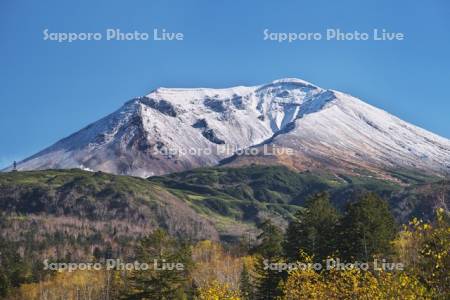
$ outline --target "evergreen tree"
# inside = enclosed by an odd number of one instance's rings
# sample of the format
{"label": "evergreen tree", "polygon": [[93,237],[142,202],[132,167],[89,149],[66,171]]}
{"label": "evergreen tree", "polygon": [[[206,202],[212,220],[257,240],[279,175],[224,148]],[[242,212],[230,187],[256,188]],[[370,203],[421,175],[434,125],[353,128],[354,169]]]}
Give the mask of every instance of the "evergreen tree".
{"label": "evergreen tree", "polygon": [[16,252],[16,246],[12,243],[1,240],[0,241],[0,296],[4,297],[10,293],[12,289],[18,287],[24,283],[31,282],[32,278],[32,274],[28,262]]}
{"label": "evergreen tree", "polygon": [[333,253],[337,249],[336,240],[336,229],[339,219],[339,213],[330,202],[328,193],[319,193],[306,201],[304,209],[298,210],[295,216],[296,219],[290,223],[286,232],[286,241],[284,245],[284,250],[286,255],[289,260],[294,261],[298,259],[299,250],[301,249],[309,255],[314,257],[316,261],[321,261]]}
{"label": "evergreen tree", "polygon": [[360,201],[352,202],[347,206],[345,215],[343,218],[340,230],[340,239],[341,253],[344,259],[349,260],[358,260],[367,261],[371,260],[374,255],[389,255],[392,249],[391,242],[395,236],[396,230],[395,222],[387,203],[377,195],[373,193],[368,193],[360,196]]}
{"label": "evergreen tree", "polygon": [[0,297],[6,297],[8,294],[11,287],[10,284],[10,282],[7,276],[6,272],[0,272]]}
{"label": "evergreen tree", "polygon": [[240,293],[243,300],[250,300],[254,299],[254,290],[250,275],[248,271],[248,269],[245,263],[244,262],[243,268],[241,272],[240,279]]}
{"label": "evergreen tree", "polygon": [[108,242],[106,245],[105,252],[104,250],[104,255],[105,259],[112,259],[113,257],[113,249],[111,243]]}
{"label": "evergreen tree", "polygon": [[99,247],[95,247],[93,253],[93,255],[96,261],[99,261],[102,257],[102,252]]}
{"label": "evergreen tree", "polygon": [[[158,229],[148,237],[141,241],[140,245],[137,250],[137,261],[141,263],[146,263],[151,267],[147,270],[134,271],[129,280],[129,287],[124,296],[123,294],[123,299],[183,299],[186,297],[186,289],[188,285],[188,281],[189,271],[191,267],[191,255],[189,247],[178,242],[162,230]],[[155,259],[160,269],[162,262],[171,264],[172,268],[163,270],[159,269],[155,269],[154,264]],[[182,270],[174,269],[172,264],[181,263],[183,267]]]}
{"label": "evergreen tree", "polygon": [[258,228],[262,231],[258,238],[259,244],[254,251],[257,253],[255,268],[256,276],[255,280],[256,292],[254,299],[262,299],[266,300],[275,299],[282,294],[279,288],[280,281],[282,280],[282,273],[278,272],[278,270],[272,270],[266,266],[272,263],[278,263],[282,261],[282,245],[283,235],[279,228],[272,224],[270,220],[268,220],[259,225]]}
{"label": "evergreen tree", "polygon": [[283,251],[282,246],[283,236],[281,230],[269,220],[266,220],[258,225],[258,229],[262,231],[257,238],[258,242],[258,246],[255,247],[255,252],[267,258],[273,258],[280,257]]}

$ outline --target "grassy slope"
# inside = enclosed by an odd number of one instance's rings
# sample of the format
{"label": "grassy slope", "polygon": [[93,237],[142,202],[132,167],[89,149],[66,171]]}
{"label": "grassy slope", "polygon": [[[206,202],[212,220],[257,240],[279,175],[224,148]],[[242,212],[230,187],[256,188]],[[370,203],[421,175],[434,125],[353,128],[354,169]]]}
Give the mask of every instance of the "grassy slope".
{"label": "grassy slope", "polygon": [[[240,168],[205,168],[159,177],[155,177],[148,179],[168,189],[174,194],[188,202],[195,209],[213,219],[226,217],[232,220],[255,223],[269,214],[282,220],[289,220],[294,212],[300,207],[307,198],[320,191],[329,191],[333,201],[338,207],[342,207],[356,194],[366,191],[371,191],[379,194],[390,202],[393,211],[399,221],[405,221],[412,214],[427,218],[430,214],[430,210],[421,215],[421,211],[417,210],[418,205],[423,207],[423,201],[432,201],[419,195],[424,192],[431,192],[418,189],[422,185],[436,185],[436,178],[426,176],[405,170],[396,170],[393,174],[406,185],[401,185],[391,182],[368,177],[352,177],[344,175],[334,175],[326,173],[298,173],[282,166],[258,166],[254,165]],[[415,203],[408,203],[410,198],[415,199]]]}

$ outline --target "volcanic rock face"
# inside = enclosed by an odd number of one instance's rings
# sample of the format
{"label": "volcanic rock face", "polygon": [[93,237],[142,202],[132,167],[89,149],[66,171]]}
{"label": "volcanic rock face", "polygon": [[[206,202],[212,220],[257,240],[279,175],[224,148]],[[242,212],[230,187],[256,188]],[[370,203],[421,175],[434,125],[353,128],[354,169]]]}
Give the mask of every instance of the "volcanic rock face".
{"label": "volcanic rock face", "polygon": [[[58,168],[79,168],[146,177],[217,164],[225,159],[232,164],[260,163],[265,164],[285,164],[299,170],[319,168],[352,172],[362,169],[378,173],[391,168],[417,169],[436,174],[450,174],[450,141],[401,120],[356,98],[340,92],[323,89],[300,79],[281,79],[265,85],[249,87],[236,87],[225,89],[175,89],[159,88],[148,95],[129,101],[117,111],[69,136],[18,164],[18,170]],[[236,149],[258,149],[260,155],[247,155],[232,157]],[[291,151],[266,154],[263,149],[287,149]]]}

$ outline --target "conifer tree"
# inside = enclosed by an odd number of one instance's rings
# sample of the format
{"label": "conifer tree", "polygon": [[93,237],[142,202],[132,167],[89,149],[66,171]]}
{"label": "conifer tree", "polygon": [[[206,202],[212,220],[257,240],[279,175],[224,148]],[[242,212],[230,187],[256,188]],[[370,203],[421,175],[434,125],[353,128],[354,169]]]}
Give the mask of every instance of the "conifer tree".
{"label": "conifer tree", "polygon": [[344,259],[349,260],[370,261],[374,255],[389,255],[392,250],[391,242],[395,236],[396,230],[395,221],[389,209],[388,203],[373,193],[368,193],[360,196],[356,202],[351,202],[347,207],[340,229],[340,239],[341,253]]}
{"label": "conifer tree", "polygon": [[282,245],[283,235],[279,228],[272,224],[271,220],[267,220],[259,225],[258,228],[262,231],[258,238],[259,244],[255,249],[257,256],[255,265],[256,279],[255,277],[256,294],[254,299],[262,299],[266,300],[275,299],[281,295],[281,292],[279,286],[282,279],[282,273],[278,272],[278,270],[273,270],[267,267],[269,264],[282,262]]}
{"label": "conifer tree", "polygon": [[240,277],[240,292],[242,299],[246,300],[250,300],[254,299],[254,289],[248,269],[245,263],[244,262]]}
{"label": "conifer tree", "polygon": [[337,247],[336,238],[336,229],[339,219],[339,213],[330,202],[328,193],[319,193],[306,201],[304,209],[298,210],[295,216],[295,220],[290,223],[286,232],[286,241],[284,245],[284,250],[286,255],[289,260],[294,261],[298,258],[299,251],[302,250],[309,255],[314,257],[315,261],[320,261],[324,259],[335,251]]}
{"label": "conifer tree", "polygon": [[[191,255],[190,248],[186,245],[181,244],[169,236],[165,231],[158,229],[148,237],[141,241],[139,248],[137,250],[137,260],[141,263],[146,263],[151,267],[147,270],[138,270],[133,272],[129,280],[129,287],[122,299],[155,299],[159,300],[172,299],[182,299],[186,297],[186,290],[189,284],[188,280],[191,267]],[[180,270],[173,268],[163,270],[154,268],[155,259],[159,265],[162,261],[171,264],[179,263],[183,266]],[[159,268],[163,267],[160,264]]]}

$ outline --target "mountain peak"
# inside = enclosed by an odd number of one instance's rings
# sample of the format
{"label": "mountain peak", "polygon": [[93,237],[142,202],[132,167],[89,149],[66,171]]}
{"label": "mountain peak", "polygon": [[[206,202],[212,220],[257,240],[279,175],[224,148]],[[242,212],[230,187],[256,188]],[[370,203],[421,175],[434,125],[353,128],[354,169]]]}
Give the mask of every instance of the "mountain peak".
{"label": "mountain peak", "polygon": [[225,96],[236,94],[242,95],[251,93],[256,91],[256,90],[271,86],[293,85],[299,87],[319,88],[319,87],[307,81],[301,79],[295,78],[281,78],[266,84],[250,86],[242,86],[244,85],[221,88],[197,87],[191,88],[180,88],[158,87],[145,96],[148,97],[155,97],[172,96],[178,94],[183,94],[184,97],[193,97],[197,96],[201,97],[206,95],[218,98],[221,96]]}
{"label": "mountain peak", "polygon": [[297,84],[306,86],[317,87],[315,88],[319,87],[307,81],[301,79],[295,78],[282,78],[280,79],[275,80],[270,84],[286,84],[284,83],[291,84]]}
{"label": "mountain peak", "polygon": [[274,156],[258,157],[264,164],[275,163],[287,164],[295,169],[321,168],[352,172],[361,168],[375,172],[395,168],[412,168],[440,174],[450,173],[450,141],[403,121],[352,96],[332,90],[326,90],[298,78],[284,78],[262,85],[245,87],[239,86],[228,88],[159,88],[146,95],[129,101],[117,111],[69,136],[18,164],[18,170],[58,168],[88,168],[92,170],[146,177],[219,164],[222,160],[231,157],[238,149],[250,149],[265,145],[293,149],[294,155],[274,161]]}

